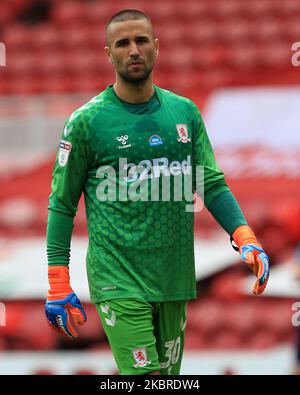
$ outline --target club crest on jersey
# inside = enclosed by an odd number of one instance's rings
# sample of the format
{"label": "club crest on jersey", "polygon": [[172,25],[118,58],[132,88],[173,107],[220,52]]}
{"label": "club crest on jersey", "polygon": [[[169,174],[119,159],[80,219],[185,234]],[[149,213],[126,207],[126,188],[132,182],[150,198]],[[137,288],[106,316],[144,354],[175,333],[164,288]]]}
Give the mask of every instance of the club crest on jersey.
{"label": "club crest on jersey", "polygon": [[191,141],[189,137],[188,136],[188,129],[186,124],[176,124],[176,128],[179,136],[177,139],[178,142],[186,143]]}
{"label": "club crest on jersey", "polygon": [[59,165],[62,167],[63,167],[67,164],[69,156],[70,153],[72,148],[72,144],[71,143],[67,141],[61,140],[59,144],[58,161]]}
{"label": "club crest on jersey", "polygon": [[143,367],[148,365],[152,363],[151,362],[147,360],[147,353],[145,348],[141,348],[133,350],[133,355],[136,363],[134,365],[135,368],[139,367]]}

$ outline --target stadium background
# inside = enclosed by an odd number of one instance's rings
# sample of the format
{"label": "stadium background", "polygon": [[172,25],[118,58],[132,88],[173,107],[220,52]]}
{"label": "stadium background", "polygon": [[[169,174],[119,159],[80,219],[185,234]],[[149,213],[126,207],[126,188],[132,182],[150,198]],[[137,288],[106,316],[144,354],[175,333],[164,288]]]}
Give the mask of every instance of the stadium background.
{"label": "stadium background", "polygon": [[227,236],[205,210],[195,215],[196,258],[199,298],[189,305],[185,351],[182,369],[182,374],[290,374],[296,365],[296,319],[300,288],[295,276],[297,264],[296,249],[300,234],[300,150],[299,127],[300,93],[300,68],[292,65],[292,44],[300,41],[300,0],[180,0],[150,1],[2,0],[0,4],[0,41],[6,46],[6,65],[0,66],[0,302],[0,374],[113,374],[116,369],[95,309],[89,304],[85,270],[86,227],[82,202],[78,213],[72,242],[71,275],[73,287],[84,304],[88,315],[88,323],[78,330],[81,338],[75,342],[57,335],[48,328],[43,311],[44,300],[47,289],[45,231],[52,168],[58,141],[66,118],[76,108],[114,81],[113,71],[104,54],[104,26],[112,14],[124,8],[135,8],[146,12],[152,17],[161,45],[153,81],[158,85],[194,100],[201,110],[219,162],[248,219],[271,258],[272,266],[270,282],[264,296],[257,298],[250,294],[254,279],[230,246]]}

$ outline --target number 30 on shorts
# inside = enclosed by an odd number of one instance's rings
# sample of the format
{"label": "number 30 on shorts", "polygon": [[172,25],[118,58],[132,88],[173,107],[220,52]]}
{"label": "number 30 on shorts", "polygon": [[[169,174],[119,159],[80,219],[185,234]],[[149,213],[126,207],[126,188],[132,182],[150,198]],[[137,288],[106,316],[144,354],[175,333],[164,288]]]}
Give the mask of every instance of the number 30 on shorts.
{"label": "number 30 on shorts", "polygon": [[165,342],[165,346],[167,349],[165,355],[165,359],[166,357],[168,361],[162,362],[160,366],[164,369],[169,367],[171,365],[169,364],[175,365],[178,361],[180,354],[180,337],[178,337],[175,342],[175,339],[170,341]]}

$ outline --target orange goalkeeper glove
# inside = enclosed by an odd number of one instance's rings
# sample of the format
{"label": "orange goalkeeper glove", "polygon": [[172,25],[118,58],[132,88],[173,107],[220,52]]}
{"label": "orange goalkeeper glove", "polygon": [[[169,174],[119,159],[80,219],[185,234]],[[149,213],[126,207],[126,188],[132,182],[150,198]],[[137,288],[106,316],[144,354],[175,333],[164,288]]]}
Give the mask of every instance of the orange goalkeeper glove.
{"label": "orange goalkeeper glove", "polygon": [[236,229],[232,235],[232,238],[238,247],[242,260],[245,261],[248,266],[253,272],[256,275],[257,279],[253,288],[252,292],[256,295],[262,294],[266,287],[268,281],[269,275],[269,259],[267,255],[264,251],[261,245],[257,240],[253,232],[250,227],[246,225],[242,225]]}
{"label": "orange goalkeeper glove", "polygon": [[74,323],[81,325],[83,325],[87,320],[85,312],[81,303],[76,295],[73,291],[70,285],[69,272],[69,268],[66,266],[48,266],[48,277],[50,288],[48,292],[45,308],[45,313],[49,324],[51,328],[57,331],[61,331],[72,338],[77,338],[78,336],[74,327]]}

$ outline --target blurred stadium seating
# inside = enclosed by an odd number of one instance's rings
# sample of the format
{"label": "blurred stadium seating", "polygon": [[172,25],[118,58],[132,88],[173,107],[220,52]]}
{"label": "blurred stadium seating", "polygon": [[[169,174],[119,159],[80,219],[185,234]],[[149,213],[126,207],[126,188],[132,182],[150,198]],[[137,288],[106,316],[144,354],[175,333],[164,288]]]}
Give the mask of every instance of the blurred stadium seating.
{"label": "blurred stadium seating", "polygon": [[[192,88],[180,87],[180,93],[194,96],[197,91],[226,85],[238,81],[253,79],[251,84],[264,83],[264,77],[272,67],[272,73],[279,73],[282,85],[290,81],[286,74],[292,74],[299,81],[299,73],[290,69],[290,44],[299,40],[300,30],[298,21],[300,13],[299,0],[254,1],[248,2],[238,0],[222,1],[204,1],[189,0],[186,7],[181,7],[180,1],[170,0],[163,2],[156,0],[151,2],[139,1],[138,6],[150,14],[157,28],[157,33],[161,40],[161,50],[156,75],[159,80],[163,80],[164,72],[172,75],[172,87],[167,82],[166,87],[178,90],[176,83],[184,73],[202,71],[194,74]],[[1,7],[1,41],[6,44],[9,63],[5,70],[1,70],[0,93],[10,94],[21,93],[49,93],[49,84],[44,81],[57,79],[58,75],[62,77],[62,81],[72,77],[76,84],[57,83],[56,92],[78,92],[78,86],[98,91],[104,87],[113,74],[104,56],[99,50],[104,44],[104,28],[109,15],[126,6],[133,6],[135,2],[86,1],[15,1],[3,0]],[[39,22],[32,23],[21,17],[30,3],[48,3],[47,18]],[[86,84],[87,74],[93,76],[91,84]]]}
{"label": "blurred stadium seating", "polygon": [[[223,89],[280,87],[290,89],[291,96],[300,83],[300,69],[291,65],[291,44],[300,40],[300,0],[200,0],[177,0],[127,1],[92,0],[88,1],[66,0],[2,0],[0,6],[0,41],[6,45],[7,66],[0,68],[0,237],[6,243],[22,238],[44,237],[47,212],[47,199],[50,191],[51,173],[56,146],[65,119],[71,112],[114,80],[114,73],[102,50],[105,44],[104,27],[111,15],[124,8],[138,8],[152,17],[160,43],[160,52],[155,72],[155,84],[195,100],[205,115],[208,106],[219,101],[213,94]],[[230,185],[270,255],[274,266],[280,265],[291,257],[300,238],[300,180],[299,145],[287,144],[286,152],[278,143],[277,150],[269,146],[234,145],[218,146],[219,135],[215,139],[217,157],[226,173]],[[236,266],[233,258],[233,265],[198,282],[199,299],[190,303],[185,352],[220,350],[226,352],[233,350],[269,350],[286,344],[292,349],[295,335],[291,320],[291,305],[296,298],[269,296],[257,299],[240,293],[237,287],[248,274],[247,268]],[[80,342],[73,343],[50,331],[45,321],[42,300],[15,300],[11,297],[6,303],[7,313],[7,325],[0,328],[0,352],[25,351],[45,352],[67,350],[109,351],[106,339],[94,307],[86,304],[89,322],[80,329]],[[221,230],[205,210],[196,216],[196,235],[210,239]],[[82,201],[76,219],[75,236],[86,236],[85,218]],[[31,368],[34,374],[51,374],[58,371],[44,363],[39,369]],[[258,171],[261,158],[268,159],[272,173]],[[94,366],[90,368],[74,368],[74,374],[92,374],[96,372]],[[288,124],[288,115],[286,120],[288,133],[299,133],[297,124]],[[259,116],[258,106],[253,113],[249,110],[249,118]],[[273,110],[271,125],[275,125],[277,112]],[[293,103],[282,108],[283,118],[286,110],[293,108]],[[0,264],[5,262],[6,255],[0,251]],[[232,108],[230,112],[237,116],[240,109]],[[299,100],[299,87],[295,94]]]}

